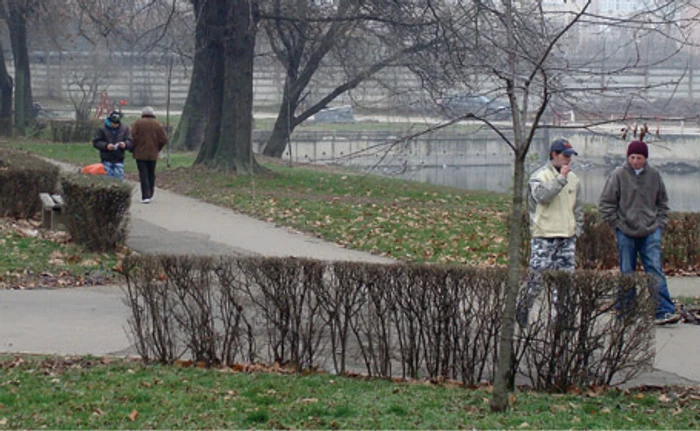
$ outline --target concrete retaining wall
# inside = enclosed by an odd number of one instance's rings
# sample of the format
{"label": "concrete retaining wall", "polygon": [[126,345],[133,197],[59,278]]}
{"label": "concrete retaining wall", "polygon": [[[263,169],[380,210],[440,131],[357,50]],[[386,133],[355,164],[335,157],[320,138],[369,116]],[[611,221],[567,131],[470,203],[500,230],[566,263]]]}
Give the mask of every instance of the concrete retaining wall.
{"label": "concrete retaining wall", "polygon": [[[107,89],[112,100],[126,99],[130,106],[148,106],[165,107],[168,94],[168,76],[171,78],[170,93],[171,103],[176,109],[184,104],[188,91],[192,67],[181,59],[124,52],[95,55],[88,52],[40,52],[32,52],[30,58],[33,94],[36,100],[56,99],[68,101],[71,94],[80,97],[79,80],[96,80],[99,90]],[[335,105],[350,104],[367,108],[417,112],[435,111],[430,99],[422,89],[421,80],[407,69],[393,66],[384,70],[375,75],[373,80],[367,81],[347,94],[342,95],[331,104]],[[700,76],[689,74],[685,68],[656,67],[658,68],[631,69],[605,78],[610,92],[617,88],[640,88],[654,84],[643,92],[649,99],[672,97],[700,100]],[[258,106],[278,106],[281,102],[285,72],[277,62],[261,59],[256,62],[254,73],[254,103]],[[344,67],[329,65],[319,71],[309,86],[307,101],[316,102],[345,80]],[[600,90],[600,79],[586,73],[568,75],[569,82],[579,88],[589,87],[594,92]],[[489,81],[475,76],[475,82]],[[13,75],[13,66],[10,62],[8,69]]]}
{"label": "concrete retaining wall", "polygon": [[[290,144],[292,161],[318,163],[334,163],[364,167],[377,165],[384,166],[481,166],[512,164],[513,158],[512,151],[505,143],[492,133],[456,134],[431,134],[408,141],[401,141],[398,136],[388,133],[344,133],[304,132],[293,134]],[[662,137],[650,136],[647,140],[651,157],[656,165],[677,165],[678,170],[694,171],[700,168],[700,135],[667,135]],[[577,163],[596,165],[617,164],[624,160],[628,142],[614,136],[582,132],[555,135],[566,137],[578,152]],[[546,157],[551,139],[543,132],[533,143],[530,153],[533,161],[542,160]],[[264,140],[266,133],[257,133],[254,138],[259,147]],[[287,161],[290,157],[289,147],[283,156]]]}

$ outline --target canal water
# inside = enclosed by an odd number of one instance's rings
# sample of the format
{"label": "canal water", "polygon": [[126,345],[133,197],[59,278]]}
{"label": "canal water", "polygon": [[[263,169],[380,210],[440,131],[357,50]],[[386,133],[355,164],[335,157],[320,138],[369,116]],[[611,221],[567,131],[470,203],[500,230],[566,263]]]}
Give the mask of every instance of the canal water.
{"label": "canal water", "polygon": [[[509,166],[481,166],[445,167],[409,167],[398,170],[394,168],[384,170],[377,168],[374,173],[398,178],[472,190],[482,190],[498,192],[509,192],[512,188],[513,168]],[[700,172],[685,174],[661,171],[669,196],[669,203],[672,211],[685,211],[696,212],[700,211]],[[596,204],[606,181],[613,168],[587,168],[573,163],[572,168],[581,179],[584,202]]]}

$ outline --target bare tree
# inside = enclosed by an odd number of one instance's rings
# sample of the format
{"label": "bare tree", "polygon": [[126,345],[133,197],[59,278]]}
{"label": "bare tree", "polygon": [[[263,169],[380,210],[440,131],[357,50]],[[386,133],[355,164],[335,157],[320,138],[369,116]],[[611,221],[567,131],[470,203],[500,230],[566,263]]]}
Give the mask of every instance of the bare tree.
{"label": "bare tree", "polygon": [[68,95],[74,107],[76,115],[76,120],[80,123],[85,123],[89,121],[91,112],[96,100],[96,96],[106,83],[101,82],[98,74],[81,74],[73,72],[68,83]]}
{"label": "bare tree", "polygon": [[198,20],[201,10],[215,3],[201,0],[182,1],[164,0],[151,0],[146,2],[138,0],[115,1],[111,0],[75,0],[77,20],[74,31],[94,49],[97,55],[103,56],[105,52],[125,51],[137,58],[166,72],[167,77],[166,126],[169,126],[170,90],[175,64],[179,63],[186,72],[192,65],[199,70],[193,73],[187,98],[178,128],[170,140],[170,148],[194,150],[199,148],[203,139],[208,109],[208,97],[205,91],[208,81],[207,72],[212,68],[207,62],[206,47],[195,50],[195,42],[203,40],[204,22]]}
{"label": "bare tree", "polygon": [[0,91],[2,95],[2,105],[0,109],[1,134],[11,134],[13,125],[12,116],[14,110],[14,127],[20,134],[24,134],[26,129],[33,121],[33,98],[31,88],[31,76],[29,58],[29,47],[31,43],[39,34],[48,33],[56,29],[62,21],[64,6],[64,0],[56,0],[50,4],[54,9],[50,20],[43,20],[47,15],[47,0],[23,0],[15,1],[1,0],[0,5],[0,18],[5,23],[9,36],[14,64],[14,81],[6,68],[4,54],[0,52],[2,63],[0,67]]}
{"label": "bare tree", "polygon": [[[677,54],[686,40],[685,22],[679,19],[679,10],[687,4],[682,1],[658,1],[633,16],[607,16],[600,11],[592,11],[592,0],[576,3],[563,0],[552,9],[545,8],[542,1],[490,0],[457,0],[448,2],[431,2],[432,13],[440,23],[439,33],[442,37],[439,49],[421,54],[421,67],[415,69],[434,93],[443,93],[448,89],[457,89],[469,94],[507,99],[512,112],[510,122],[498,122],[484,112],[461,112],[462,118],[478,121],[499,136],[513,152],[514,170],[509,238],[509,274],[499,349],[499,357],[491,409],[500,412],[508,407],[508,392],[514,380],[512,341],[515,327],[515,309],[521,275],[520,256],[524,206],[525,164],[529,149],[538,130],[548,127],[542,120],[553,102],[591,114],[585,127],[605,121],[593,114],[596,108],[581,108],[602,103],[601,95],[610,95],[630,101],[637,97],[645,87],[616,86],[613,77],[615,73],[639,67],[646,61],[639,55],[638,38],[652,33],[668,41],[671,47],[659,61],[665,61]],[[618,35],[611,48],[626,55],[618,56],[615,69],[600,66],[613,58],[613,50],[584,57],[574,50],[577,42],[584,32],[616,31]],[[628,118],[628,112],[623,108],[617,118]]]}
{"label": "bare tree", "polygon": [[257,0],[209,0],[212,4],[211,14],[205,14],[199,19],[205,19],[207,43],[211,45],[213,66],[209,72],[211,85],[210,92],[211,98],[204,143],[199,152],[194,164],[201,164],[218,170],[252,174],[260,169],[253,155],[251,141],[253,121],[252,113],[253,91],[253,62],[259,12]]}
{"label": "bare tree", "polygon": [[27,24],[28,18],[42,6],[41,0],[4,0],[0,11],[9,29],[10,37],[15,69],[14,86],[14,125],[17,131],[23,135],[27,127],[33,121],[32,110],[31,74],[29,61]]}
{"label": "bare tree", "polygon": [[2,106],[0,110],[0,116],[4,133],[9,133],[9,125],[11,121],[12,111],[10,105],[14,95],[14,126],[16,131],[21,134],[25,134],[26,128],[34,122],[33,98],[32,93],[29,48],[31,44],[45,50],[47,46],[58,46],[62,43],[72,39],[68,23],[73,9],[70,0],[1,0],[0,5],[0,17],[6,23],[10,38],[14,64],[14,81],[10,76],[5,66],[4,57],[0,71],[0,90],[2,94]]}
{"label": "bare tree", "polygon": [[[166,0],[117,2],[110,0],[87,1],[79,0],[82,13],[81,35],[96,44],[103,44],[108,50],[119,49],[139,50],[145,52],[173,50],[179,52],[184,52],[176,42],[183,39],[191,40],[191,34],[181,32],[188,27],[175,26],[177,19],[191,12],[196,20],[193,65],[190,89],[183,111],[183,120],[176,131],[175,142],[188,149],[200,148],[195,163],[226,171],[253,172],[259,168],[252,153],[251,137],[252,119],[253,57],[259,17],[257,0],[191,0],[192,9],[181,7],[182,2]],[[135,22],[143,24],[142,28],[135,24],[122,25],[114,22],[120,11]],[[151,21],[140,18],[147,10]]]}
{"label": "bare tree", "polygon": [[206,0],[192,0],[196,22],[194,34],[194,44],[193,69],[189,87],[180,122],[171,141],[171,145],[176,148],[182,148],[188,150],[196,150],[201,147],[204,137],[210,106],[209,102],[211,97],[209,82],[209,74],[213,67],[213,61],[214,57],[213,46],[208,36],[208,24],[214,18],[212,14],[217,12],[214,3]]}
{"label": "bare tree", "polygon": [[[263,24],[272,53],[285,69],[285,78],[282,101],[273,130],[264,147],[263,154],[274,157],[281,157],[286,147],[290,135],[298,125],[325,107],[339,96],[353,89],[386,67],[403,61],[407,54],[425,49],[431,44],[434,36],[425,30],[432,24],[432,20],[424,21],[426,5],[421,2],[401,2],[341,0],[334,7],[307,0],[276,0],[267,3],[269,7],[262,11]],[[333,52],[340,58],[352,57],[352,61],[345,61],[346,73],[328,92],[311,101],[308,88],[318,70],[324,66],[324,60]],[[399,33],[404,36],[399,44],[383,44],[383,39]],[[361,42],[353,47],[352,41]]]}
{"label": "bare tree", "polygon": [[12,130],[12,111],[13,89],[13,81],[7,69],[2,44],[0,44],[0,134],[7,136],[11,134]]}
{"label": "bare tree", "polygon": [[[170,0],[151,0],[147,1],[135,0],[73,0],[72,8],[75,16],[71,23],[72,31],[90,45],[97,46],[112,51],[133,51],[148,52],[173,42],[171,31],[174,24],[190,9],[181,5],[182,2]],[[179,40],[183,40],[180,34]]]}

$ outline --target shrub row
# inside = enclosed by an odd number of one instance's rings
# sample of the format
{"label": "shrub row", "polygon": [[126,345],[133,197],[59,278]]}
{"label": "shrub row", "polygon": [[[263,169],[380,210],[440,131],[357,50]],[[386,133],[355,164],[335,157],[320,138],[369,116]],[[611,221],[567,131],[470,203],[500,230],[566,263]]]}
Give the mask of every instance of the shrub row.
{"label": "shrub row", "polygon": [[[397,264],[385,265],[354,262],[324,262],[308,259],[159,256],[129,256],[122,265],[126,281],[126,303],[131,311],[128,332],[142,358],[168,363],[184,356],[209,365],[264,361],[290,365],[299,370],[320,367],[339,373],[354,371],[382,377],[457,379],[468,385],[494,379],[507,273],[505,268]],[[571,385],[607,384],[626,380],[650,365],[653,359],[653,301],[648,293],[649,279],[643,276],[628,277],[592,271],[546,274],[541,306],[533,310],[528,329],[519,331],[514,345],[517,375],[539,389],[562,390]],[[624,318],[615,316],[612,309],[618,287],[638,289],[640,293],[634,307]],[[553,307],[551,299],[555,288],[562,301]]]}
{"label": "shrub row", "polygon": [[674,270],[689,271],[700,271],[700,256],[698,252],[700,247],[700,213],[671,213],[669,219],[669,223],[663,234],[663,260],[664,266]]}
{"label": "shrub row", "polygon": [[113,251],[124,244],[128,231],[129,215],[132,187],[128,184],[109,177],[78,174],[68,174],[61,177],[61,185],[63,192],[67,228],[75,242],[84,245],[87,249],[98,252]]}
{"label": "shrub row", "polygon": [[31,154],[14,150],[2,150],[0,154],[0,215],[18,218],[32,218],[41,210],[40,192],[53,193],[58,191],[59,179],[65,204],[63,209],[66,227],[76,242],[84,245],[92,251],[113,251],[125,242],[128,226],[132,187],[125,183],[106,177],[77,174],[70,174],[60,177],[60,171],[58,167]]}
{"label": "shrub row", "polygon": [[31,154],[14,150],[2,150],[0,154],[0,213],[3,217],[24,218],[32,218],[41,208],[40,193],[54,193],[57,187],[59,175],[59,168]]}
{"label": "shrub row", "polygon": [[91,141],[94,136],[95,130],[99,127],[101,122],[100,120],[92,121],[72,121],[50,120],[47,121],[52,141],[64,143],[69,142],[86,142]]}
{"label": "shrub row", "polygon": [[[664,268],[670,272],[700,271],[700,263],[700,213],[671,212],[669,216],[669,223],[663,233],[662,255]],[[615,233],[602,219],[597,211],[586,211],[584,215],[584,222],[581,236],[577,239],[576,250],[576,262],[578,268],[587,269],[613,269],[618,267],[618,254]],[[527,266],[530,253],[530,244],[529,221],[527,214],[524,214],[523,238],[521,252],[523,266]]]}

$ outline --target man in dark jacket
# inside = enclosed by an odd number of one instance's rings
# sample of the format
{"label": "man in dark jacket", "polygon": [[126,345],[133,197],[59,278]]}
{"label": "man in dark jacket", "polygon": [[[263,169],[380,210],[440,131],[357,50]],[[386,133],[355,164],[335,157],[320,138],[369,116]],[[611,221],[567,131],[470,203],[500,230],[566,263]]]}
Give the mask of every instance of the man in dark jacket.
{"label": "man in dark jacket", "polygon": [[[634,141],[629,144],[627,151],[627,162],[615,170],[607,181],[600,197],[599,208],[602,217],[616,232],[621,273],[632,273],[636,271],[638,254],[641,257],[645,272],[653,275],[658,281],[658,303],[655,316],[657,324],[677,323],[680,319],[667,287],[667,281],[662,270],[661,247],[662,228],[667,225],[669,208],[666,188],[660,173],[647,163],[648,147],[643,141]],[[636,291],[631,291],[621,294],[619,308],[623,313],[635,299]]]}
{"label": "man in dark jacket", "polygon": [[105,124],[98,128],[95,137],[92,142],[94,147],[100,151],[100,158],[106,172],[106,176],[108,176],[123,180],[124,176],[124,161],[125,151],[133,149],[133,143],[129,129],[126,125],[121,124],[122,113],[114,111],[105,119]]}
{"label": "man in dark jacket", "polygon": [[168,142],[167,134],[160,122],[156,120],[155,114],[153,108],[149,107],[145,107],[142,111],[142,116],[132,125],[133,137],[133,153],[138,167],[142,199],[142,203],[150,203],[153,198],[155,186],[155,173],[156,163],[160,152]]}

